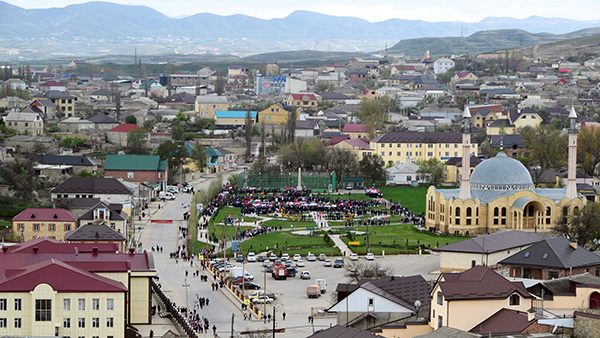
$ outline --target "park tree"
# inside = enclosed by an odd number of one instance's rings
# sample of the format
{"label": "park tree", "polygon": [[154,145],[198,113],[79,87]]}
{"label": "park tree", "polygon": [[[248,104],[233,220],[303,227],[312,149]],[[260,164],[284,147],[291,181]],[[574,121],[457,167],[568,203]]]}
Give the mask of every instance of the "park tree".
{"label": "park tree", "polygon": [[147,131],[142,128],[135,128],[129,132],[127,139],[126,153],[131,154],[139,154],[137,155],[147,154],[148,152],[146,145],[147,139]]}
{"label": "park tree", "polygon": [[182,126],[177,124],[171,127],[170,132],[173,139],[173,140],[178,141],[185,141],[186,139],[186,134]]}
{"label": "park tree", "polygon": [[191,118],[189,117],[191,116],[186,115],[181,112],[178,112],[172,120],[171,122],[174,124],[184,124],[189,122]]}
{"label": "park tree", "polygon": [[127,115],[125,119],[125,123],[130,124],[137,124],[137,118],[133,115]]}
{"label": "park tree", "polygon": [[225,82],[223,77],[224,76],[219,73],[215,82],[214,86],[215,94],[216,92],[218,96],[221,96],[223,94],[225,87]]}
{"label": "park tree", "polygon": [[596,203],[589,203],[581,209],[575,211],[573,215],[569,217],[563,217],[553,229],[554,235],[565,237],[571,240],[575,240],[580,245],[593,251],[597,250],[599,246],[597,241],[600,237],[600,204]]}
{"label": "park tree", "polygon": [[364,177],[369,180],[373,183],[382,180],[384,177],[384,166],[385,164],[383,160],[379,155],[375,154],[366,154],[363,158],[359,163],[360,173]]}
{"label": "park tree", "polygon": [[343,177],[350,177],[354,176],[358,174],[358,161],[356,155],[348,149],[343,149],[332,147],[326,154],[325,159],[328,172],[335,171],[337,175],[340,179]]}
{"label": "park tree", "polygon": [[415,163],[420,166],[416,173],[425,176],[426,182],[434,186],[438,186],[447,179],[447,174],[446,167],[445,163],[434,157],[427,160],[418,159]]}
{"label": "park tree", "polygon": [[254,122],[251,114],[251,110],[246,112],[245,123],[245,130],[246,148],[245,157],[246,161],[249,161],[251,157],[252,153],[252,134],[253,126]]}
{"label": "park tree", "polygon": [[296,142],[289,143],[282,146],[279,151],[278,155],[278,160],[282,166],[290,170],[295,170],[301,166],[302,162],[302,151],[304,147],[306,142],[303,138],[299,138]]}
{"label": "park tree", "polygon": [[284,130],[284,136],[283,143],[290,143],[294,142],[295,136],[296,125],[297,117],[297,113],[296,111],[293,107],[289,113],[288,112],[288,117]]}
{"label": "park tree", "polygon": [[554,129],[550,126],[546,125],[541,125],[534,128],[525,128],[521,131],[521,135],[524,141],[525,145],[529,152],[525,163],[530,163],[530,171],[532,172],[534,181],[536,184],[540,182],[542,176],[546,170],[553,169],[558,169],[563,166],[566,160],[567,148],[567,139],[565,135],[561,135],[560,131]]}
{"label": "park tree", "polygon": [[598,129],[590,127],[585,127],[580,130],[578,134],[577,161],[582,171],[589,176],[596,176],[596,168],[600,161],[600,132]]}
{"label": "park tree", "polygon": [[362,122],[369,123],[375,123],[373,124],[383,123],[385,118],[385,107],[381,104],[380,100],[371,100],[363,99],[360,104],[359,111],[355,114]]}
{"label": "park tree", "polygon": [[325,81],[318,81],[315,86],[314,89],[315,92],[319,94],[328,92],[332,92],[335,88],[335,87],[332,83]]}
{"label": "park tree", "polygon": [[33,157],[29,159],[21,157],[17,157],[11,161],[4,162],[0,167],[0,181],[7,186],[12,193],[17,197],[23,199],[32,200],[34,196],[34,191],[39,180],[35,173]]}
{"label": "park tree", "polygon": [[161,143],[156,149],[154,154],[159,155],[161,160],[166,160],[168,163],[169,169],[176,169],[180,167],[186,163],[188,159],[188,155],[187,151],[183,142],[179,141],[174,142],[170,140]]}
{"label": "park tree", "polygon": [[326,148],[324,142],[317,138],[309,138],[304,144],[301,150],[301,159],[302,167],[308,169],[321,169],[325,167],[326,161],[325,161],[327,149]]}
{"label": "park tree", "polygon": [[190,158],[192,162],[196,165],[197,170],[198,170],[202,171],[207,165],[207,156],[205,147],[202,144],[198,143],[191,150]]}

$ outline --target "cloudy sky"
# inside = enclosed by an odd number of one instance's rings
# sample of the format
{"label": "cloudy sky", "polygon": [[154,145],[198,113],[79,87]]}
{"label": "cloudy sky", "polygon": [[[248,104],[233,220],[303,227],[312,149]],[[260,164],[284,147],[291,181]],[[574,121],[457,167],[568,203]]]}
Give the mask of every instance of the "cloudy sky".
{"label": "cloudy sky", "polygon": [[[533,15],[548,17],[558,17],[582,20],[596,20],[600,11],[600,0],[574,0],[570,1],[558,0],[458,0],[453,1],[445,0],[410,1],[402,0],[273,0],[222,0],[218,1],[196,0],[110,0],[110,2],[133,5],[145,5],[172,17],[177,17],[205,12],[222,15],[243,14],[265,19],[282,18],[297,10],[305,10],[339,16],[354,16],[373,22],[381,21],[392,18],[432,21],[456,21],[475,22],[489,16],[499,16],[523,18]],[[64,7],[70,4],[88,2],[80,0],[3,0],[14,5],[28,9],[35,8]]]}

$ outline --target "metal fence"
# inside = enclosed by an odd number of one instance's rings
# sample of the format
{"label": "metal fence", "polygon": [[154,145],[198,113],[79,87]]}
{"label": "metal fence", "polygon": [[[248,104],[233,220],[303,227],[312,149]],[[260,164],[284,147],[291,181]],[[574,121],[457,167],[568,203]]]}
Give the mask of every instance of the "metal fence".
{"label": "metal fence", "polygon": [[[269,173],[247,172],[243,172],[239,174],[238,181],[238,186],[245,188],[249,187],[267,189],[283,189],[287,187],[297,187],[298,183],[298,174],[285,172],[281,173]],[[317,173],[307,173],[303,172],[301,176],[301,183],[304,189],[309,189],[315,192],[331,192],[333,185],[333,179],[329,174]]]}

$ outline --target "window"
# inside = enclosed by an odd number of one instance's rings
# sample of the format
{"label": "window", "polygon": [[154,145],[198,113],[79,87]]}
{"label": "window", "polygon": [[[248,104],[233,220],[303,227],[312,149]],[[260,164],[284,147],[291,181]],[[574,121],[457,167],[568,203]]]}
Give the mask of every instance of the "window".
{"label": "window", "polygon": [[373,308],[374,306],[374,298],[368,298],[368,306],[369,308]]}
{"label": "window", "polygon": [[78,327],[81,328],[85,328],[85,318],[78,318]]}
{"label": "window", "polygon": [[71,327],[71,323],[70,318],[63,318],[63,327],[65,328],[69,328]]}
{"label": "window", "polygon": [[99,310],[99,306],[100,300],[98,299],[92,299],[92,310]]}
{"label": "window", "polygon": [[18,224],[17,225],[17,229],[19,232],[23,232],[24,230],[24,224],[20,223]]}
{"label": "window", "polygon": [[476,260],[472,260],[471,262],[471,266],[474,267],[476,266]]}
{"label": "window", "polygon": [[6,311],[7,309],[7,299],[0,299],[0,311]]}
{"label": "window", "polygon": [[548,279],[555,279],[559,278],[559,272],[557,271],[549,271],[548,274]]}
{"label": "window", "polygon": [[38,321],[51,321],[52,301],[49,299],[37,299],[35,302],[35,320]]}
{"label": "window", "polygon": [[55,232],[56,225],[54,224],[49,224],[48,226],[48,230],[53,232],[54,230]]}
{"label": "window", "polygon": [[455,210],[455,224],[458,225],[460,224],[460,209],[458,206]]}
{"label": "window", "polygon": [[108,317],[107,320],[106,326],[110,328],[114,327],[114,319],[112,317]]}
{"label": "window", "polygon": [[114,310],[114,299],[110,298],[108,299],[107,300],[107,310]]}
{"label": "window", "polygon": [[99,322],[100,322],[98,317],[94,317],[93,319],[92,317],[92,327],[95,328],[99,328]]}
{"label": "window", "polygon": [[79,299],[78,302],[78,309],[81,311],[85,310],[85,299]]}
{"label": "window", "polygon": [[5,318],[0,318],[0,328],[7,328],[7,319]]}
{"label": "window", "polygon": [[441,291],[438,291],[437,294],[437,304],[439,305],[443,305],[443,295]]}
{"label": "window", "polygon": [[493,223],[494,225],[498,225],[499,223],[499,218],[498,220],[499,214],[499,208],[497,207],[495,207],[493,212],[494,216]]}
{"label": "window", "polygon": [[70,305],[70,299],[63,299],[63,310],[66,311],[70,311],[71,306]]}
{"label": "window", "polygon": [[383,148],[385,148],[385,144],[382,143],[381,146]]}
{"label": "window", "polygon": [[134,178],[134,172],[128,172],[127,174],[127,178]]}
{"label": "window", "polygon": [[15,299],[14,302],[14,310],[17,311],[21,311],[22,307],[22,300],[20,299]]}
{"label": "window", "polygon": [[469,206],[466,210],[466,225],[471,225],[472,214],[472,210]]}
{"label": "window", "polygon": [[17,328],[21,328],[22,326],[22,319],[20,318],[14,318],[14,327]]}
{"label": "window", "polygon": [[40,231],[40,224],[33,224],[33,231]]}
{"label": "window", "polygon": [[438,315],[438,328],[443,327],[443,317],[442,315]]}
{"label": "window", "polygon": [[522,277],[525,278],[531,278],[531,268],[523,268],[523,270]]}
{"label": "window", "polygon": [[67,232],[71,230],[71,224],[64,224],[65,233],[66,232]]}
{"label": "window", "polygon": [[506,225],[506,222],[507,210],[504,206],[501,210],[501,223],[502,225]]}
{"label": "window", "polygon": [[427,152],[427,156],[429,157],[433,157],[433,152]]}
{"label": "window", "polygon": [[520,305],[520,296],[518,294],[514,294],[510,296],[509,301],[509,305],[512,306],[516,306]]}

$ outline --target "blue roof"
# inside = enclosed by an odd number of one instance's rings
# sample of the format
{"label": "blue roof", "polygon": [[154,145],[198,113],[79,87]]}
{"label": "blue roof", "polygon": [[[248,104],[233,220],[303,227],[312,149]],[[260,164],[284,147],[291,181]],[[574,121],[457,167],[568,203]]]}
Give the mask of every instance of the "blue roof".
{"label": "blue roof", "polygon": [[[217,118],[245,118],[247,113],[247,111],[216,111],[215,113]],[[251,117],[255,119],[257,115],[257,111],[251,111]]]}

